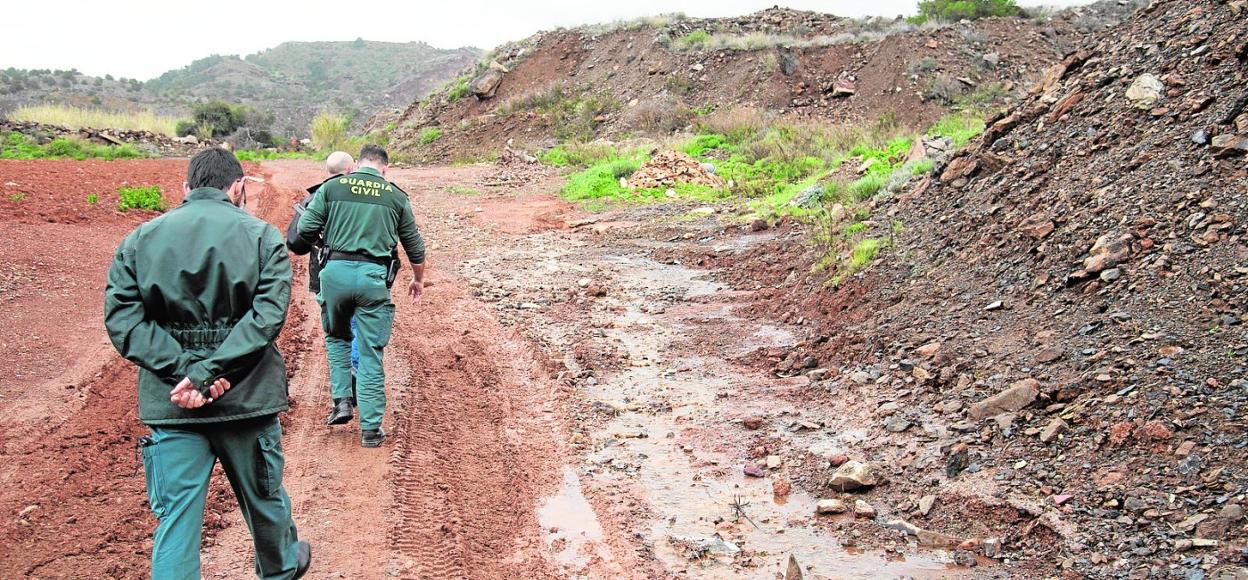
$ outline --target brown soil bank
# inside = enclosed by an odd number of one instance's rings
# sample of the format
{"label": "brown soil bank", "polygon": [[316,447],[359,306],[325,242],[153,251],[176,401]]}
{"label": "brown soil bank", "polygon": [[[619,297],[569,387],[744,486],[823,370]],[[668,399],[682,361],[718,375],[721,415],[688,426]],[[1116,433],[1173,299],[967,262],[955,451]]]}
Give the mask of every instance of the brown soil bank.
{"label": "brown soil bank", "polygon": [[[563,139],[604,137],[617,140],[639,135],[661,136],[686,127],[705,111],[745,106],[781,114],[839,122],[870,122],[889,114],[911,127],[924,127],[948,111],[953,102],[973,94],[984,100],[1008,101],[1045,68],[1082,41],[1084,34],[1129,13],[1129,6],[1105,3],[1048,18],[996,18],[946,25],[913,26],[900,19],[855,20],[824,14],[775,8],[735,19],[663,19],[543,33],[494,51],[494,63],[507,70],[491,96],[482,99],[469,94],[454,100],[441,91],[403,111],[379,115],[369,123],[375,131],[393,124],[392,144],[418,159],[437,160],[480,157],[499,150],[508,139],[529,148],[548,147]],[[584,101],[562,119],[534,104],[561,88],[565,94],[554,101]],[[429,127],[440,127],[442,136],[430,143]]]}
{"label": "brown soil bank", "polygon": [[[937,494],[945,501],[971,494],[1015,509],[1022,519],[1004,532],[1007,558],[1037,557],[1068,576],[1201,577],[1221,564],[1245,562],[1248,437],[1248,342],[1243,331],[1248,314],[1248,166],[1248,97],[1244,90],[1248,59],[1248,9],[1243,2],[1161,0],[1050,68],[1028,98],[994,121],[982,139],[948,165],[936,180],[879,206],[872,221],[904,223],[873,269],[830,291],[804,265],[774,266],[774,245],[745,258],[773,278],[772,302],[755,310],[812,325],[812,336],[826,335],[765,361],[788,374],[809,356],[834,366],[833,378],[812,381],[814,395],[836,409],[853,400],[867,408],[876,438],[861,445],[861,453],[892,465],[894,483],[882,495],[912,507],[922,495]],[[819,487],[827,478],[813,472],[805,484]],[[942,522],[954,530],[973,527],[973,522]],[[736,260],[705,255],[708,263]],[[1058,536],[1035,535],[1047,527]]]}

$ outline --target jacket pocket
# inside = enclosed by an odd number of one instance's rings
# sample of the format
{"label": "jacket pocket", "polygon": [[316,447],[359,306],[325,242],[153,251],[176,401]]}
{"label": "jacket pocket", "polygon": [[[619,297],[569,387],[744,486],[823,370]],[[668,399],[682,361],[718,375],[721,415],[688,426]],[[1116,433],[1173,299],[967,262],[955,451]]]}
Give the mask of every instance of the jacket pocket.
{"label": "jacket pocket", "polygon": [[281,444],[282,431],[279,423],[274,418],[274,425],[262,433],[257,440],[258,449],[256,470],[261,493],[266,497],[274,497],[278,495],[282,487],[282,477],[284,466],[284,456]]}
{"label": "jacket pocket", "polygon": [[157,519],[163,519],[167,513],[168,502],[165,501],[163,488],[164,482],[163,472],[158,457],[157,444],[153,443],[141,447],[141,452],[145,475],[145,482],[150,508]]}

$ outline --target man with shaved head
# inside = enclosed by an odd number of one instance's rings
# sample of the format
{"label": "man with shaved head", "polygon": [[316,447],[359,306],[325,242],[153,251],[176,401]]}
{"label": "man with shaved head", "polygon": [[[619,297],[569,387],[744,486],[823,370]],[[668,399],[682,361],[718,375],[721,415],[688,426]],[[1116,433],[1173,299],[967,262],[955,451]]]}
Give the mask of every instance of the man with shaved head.
{"label": "man with shaved head", "polygon": [[[309,254],[308,273],[310,291],[314,294],[320,294],[320,279],[321,261],[317,258],[322,244],[309,245],[298,237],[297,227],[299,220],[317,192],[326,182],[351,172],[355,167],[355,161],[349,153],[342,151],[335,151],[326,158],[327,179],[321,183],[306,188],[308,193],[300,203],[295,206],[295,216],[287,228],[287,247],[296,255]],[[359,365],[358,339],[351,342],[352,384],[351,405],[354,405],[354,393],[355,371]],[[346,423],[352,418],[352,413],[344,413],[340,411],[331,414],[327,422],[331,425]],[[356,327],[354,317],[351,321],[352,330]]]}

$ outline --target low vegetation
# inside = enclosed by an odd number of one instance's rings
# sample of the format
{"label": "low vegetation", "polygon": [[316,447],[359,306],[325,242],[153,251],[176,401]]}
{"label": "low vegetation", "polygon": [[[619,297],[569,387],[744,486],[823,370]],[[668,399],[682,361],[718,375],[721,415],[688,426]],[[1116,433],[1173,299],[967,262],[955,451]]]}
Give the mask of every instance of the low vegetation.
{"label": "low vegetation", "polygon": [[608,114],[618,111],[622,106],[605,92],[596,92],[582,88],[573,88],[557,85],[547,89],[514,98],[500,105],[497,110],[497,114],[505,116],[524,112],[532,112],[542,115],[551,128],[553,135],[561,141],[589,141],[593,139],[598,126]]}
{"label": "low vegetation", "polygon": [[134,209],[157,211],[164,211],[166,207],[162,198],[161,191],[158,186],[146,186],[144,187],[121,187],[118,191],[119,199],[118,210],[127,211]]}
{"label": "low vegetation", "polygon": [[239,149],[234,152],[236,157],[241,161],[248,161],[255,162],[280,159],[312,159],[317,157],[307,152],[297,151],[281,151],[274,149]]}
{"label": "low vegetation", "polygon": [[785,217],[827,224],[815,238],[825,256],[817,268],[829,272],[829,283],[839,284],[863,269],[891,245],[891,238],[899,228],[869,221],[875,200],[900,189],[936,169],[931,158],[906,162],[915,140],[924,135],[948,137],[959,148],[984,130],[984,115],[973,110],[947,115],[924,132],[911,131],[886,115],[867,127],[782,121],[749,109],[731,109],[702,116],[695,121],[696,135],[663,146],[677,149],[714,168],[725,184],[718,188],[685,184],[668,189],[640,190],[628,187],[627,179],[647,161],[654,147],[619,148],[608,143],[569,141],[538,154],[539,160],[549,165],[574,169],[562,192],[571,201],[592,201],[596,208],[611,202],[646,202],[672,198],[700,202],[731,199],[749,208],[743,219],[775,220]]}
{"label": "low vegetation", "polygon": [[34,122],[65,127],[73,129],[88,128],[107,128],[123,130],[148,131],[154,133],[174,136],[177,122],[177,117],[161,115],[149,110],[121,112],[90,108],[82,108],[63,105],[38,105],[18,108],[8,114],[7,118],[16,121]]}
{"label": "low vegetation", "polygon": [[439,127],[434,126],[430,127],[426,127],[420,131],[419,140],[420,145],[428,145],[438,140],[443,134],[443,130]]}
{"label": "low vegetation", "polygon": [[15,132],[7,134],[0,143],[0,159],[72,159],[81,160],[92,158],[108,160],[138,158],[145,157],[143,153],[129,145],[98,145],[81,139],[64,137],[55,139],[41,145],[32,138],[20,133]]}
{"label": "low vegetation", "polygon": [[274,115],[247,105],[230,104],[223,101],[213,101],[194,106],[192,119],[178,121],[175,128],[175,134],[180,137],[193,134],[202,139],[227,138],[239,148],[258,147],[272,147],[277,145],[270,128],[274,121]]}

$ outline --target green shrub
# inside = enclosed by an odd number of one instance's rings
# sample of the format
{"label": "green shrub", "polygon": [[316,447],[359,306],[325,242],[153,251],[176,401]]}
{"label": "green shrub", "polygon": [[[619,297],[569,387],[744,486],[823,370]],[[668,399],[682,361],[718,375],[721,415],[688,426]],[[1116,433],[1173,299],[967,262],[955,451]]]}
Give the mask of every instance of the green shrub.
{"label": "green shrub", "polygon": [[311,124],[311,137],[314,147],[319,150],[329,151],[342,149],[346,144],[349,121],[345,116],[323,111],[315,116]]}
{"label": "green shrub", "polygon": [[462,76],[452,81],[446,92],[448,102],[454,102],[467,95],[470,91],[470,78],[467,76]]}
{"label": "green shrub", "polygon": [[97,205],[99,198],[98,194],[93,193],[86,196],[86,200],[88,204],[93,205]]}
{"label": "green shrub", "polygon": [[139,209],[155,211],[164,211],[166,207],[163,201],[160,188],[156,186],[148,186],[146,187],[123,187],[118,190],[119,198],[118,207],[119,211],[127,211],[131,209]]}
{"label": "green shrub", "polygon": [[693,50],[705,47],[711,39],[711,34],[704,30],[695,30],[675,40],[675,49],[682,51]]}
{"label": "green shrub", "polygon": [[187,119],[176,121],[174,132],[177,137],[185,137],[189,135],[195,134],[198,128],[198,125],[196,121]]}
{"label": "green shrub", "polygon": [[24,200],[27,194],[23,192],[18,192],[10,195],[9,199],[14,202],[18,202]]}
{"label": "green shrub", "polygon": [[938,120],[926,133],[930,136],[946,136],[952,138],[956,146],[961,147],[985,130],[986,124],[983,117],[972,113],[954,113],[945,116]]}
{"label": "green shrub", "polygon": [[427,145],[436,141],[444,134],[440,127],[426,127],[420,132],[419,139],[419,143],[422,145]]}
{"label": "green shrub", "polygon": [[1015,0],[921,0],[919,6],[918,24],[931,19],[945,21],[969,20],[987,17],[1015,16],[1022,13]]}

